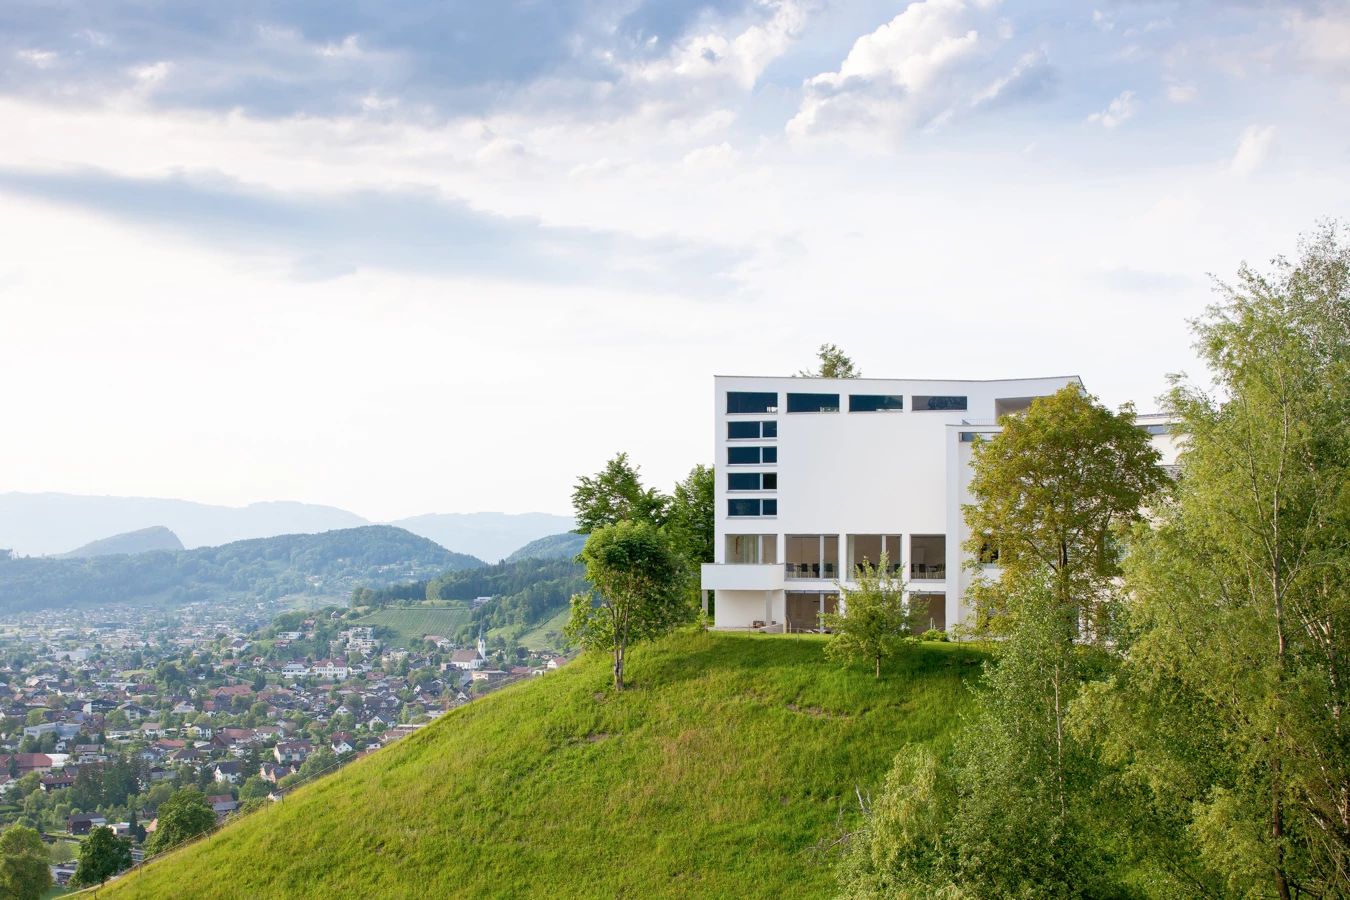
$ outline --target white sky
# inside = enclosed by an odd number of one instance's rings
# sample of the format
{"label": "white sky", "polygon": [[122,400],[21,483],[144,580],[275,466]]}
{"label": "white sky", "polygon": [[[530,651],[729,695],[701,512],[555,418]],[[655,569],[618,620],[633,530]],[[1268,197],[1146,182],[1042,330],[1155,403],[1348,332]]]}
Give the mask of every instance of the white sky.
{"label": "white sky", "polygon": [[697,462],[712,463],[712,375],[789,373],[809,364],[819,343],[839,343],[869,376],[995,378],[1076,373],[1110,405],[1132,399],[1147,412],[1171,371],[1196,371],[1185,322],[1211,300],[1208,276],[1294,252],[1297,233],[1350,208],[1350,12],[1341,4],[1081,4],[923,0],[917,3],[725,3],[673,13],[660,3],[578,4],[532,56],[533,36],[480,23],[486,72],[442,73],[415,39],[358,21],[346,35],[243,6],[233,24],[167,23],[155,40],[133,41],[135,18],[117,4],[74,6],[58,21],[39,4],[0,24],[0,381],[5,385],[0,489],[172,497],[233,505],[284,498],[340,506],[379,521],[426,512],[568,510],[572,482],[624,449],[665,489]]}

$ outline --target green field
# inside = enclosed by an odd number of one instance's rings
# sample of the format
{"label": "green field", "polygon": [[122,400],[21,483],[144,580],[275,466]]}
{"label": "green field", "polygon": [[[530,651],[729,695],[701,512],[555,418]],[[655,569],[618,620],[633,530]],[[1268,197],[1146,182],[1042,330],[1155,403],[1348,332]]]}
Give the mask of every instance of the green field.
{"label": "green field", "polygon": [[571,898],[826,898],[834,892],[834,856],[812,849],[854,820],[855,789],[877,790],[898,748],[917,741],[945,750],[970,695],[964,683],[978,672],[978,649],[933,643],[911,646],[877,681],[862,664],[847,671],[824,659],[822,638],[687,632],[633,652],[626,693],[612,692],[606,658],[592,655],[547,675],[504,688],[271,807],[102,890],[105,897],[181,900],[186,888],[194,898],[516,898],[546,895]]}
{"label": "green field", "polygon": [[398,633],[400,639],[396,643],[406,644],[409,639],[421,640],[424,635],[431,634],[452,637],[460,627],[470,621],[471,611],[465,607],[433,608],[429,607],[410,609],[388,608],[376,611],[351,622],[352,625],[371,626],[385,626]]}
{"label": "green field", "polygon": [[562,636],[562,631],[570,616],[570,608],[564,608],[550,618],[539,624],[521,631],[522,626],[510,626],[494,629],[488,632],[488,638],[500,635],[507,638],[514,637],[516,643],[530,650],[553,650],[561,652],[564,648],[565,640]]}

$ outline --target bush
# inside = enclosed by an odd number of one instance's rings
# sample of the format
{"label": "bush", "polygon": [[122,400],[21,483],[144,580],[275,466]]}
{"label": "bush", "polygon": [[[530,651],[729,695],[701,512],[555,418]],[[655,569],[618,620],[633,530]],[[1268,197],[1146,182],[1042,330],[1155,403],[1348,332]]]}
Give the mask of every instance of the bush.
{"label": "bush", "polygon": [[948,642],[950,639],[946,632],[938,629],[930,629],[921,636],[921,641],[929,641]]}

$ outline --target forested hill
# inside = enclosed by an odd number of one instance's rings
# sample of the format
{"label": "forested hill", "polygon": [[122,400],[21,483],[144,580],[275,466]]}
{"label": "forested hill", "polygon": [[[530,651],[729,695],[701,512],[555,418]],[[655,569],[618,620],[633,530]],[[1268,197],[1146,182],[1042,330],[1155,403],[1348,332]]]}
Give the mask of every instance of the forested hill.
{"label": "forested hill", "polygon": [[77,606],[97,606],[125,602],[183,602],[229,597],[245,600],[274,600],[287,595],[348,596],[355,585],[381,586],[423,579],[446,572],[484,566],[478,558],[449,551],[433,542],[397,527],[378,525],[309,534],[288,535],[240,541],[216,547],[177,551],[158,551],[87,559],[17,558],[0,550],[0,613]]}

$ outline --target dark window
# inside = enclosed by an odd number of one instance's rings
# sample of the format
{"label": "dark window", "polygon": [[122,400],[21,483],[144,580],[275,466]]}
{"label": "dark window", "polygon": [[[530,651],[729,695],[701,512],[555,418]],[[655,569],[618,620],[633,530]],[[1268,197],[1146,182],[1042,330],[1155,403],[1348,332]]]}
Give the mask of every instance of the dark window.
{"label": "dark window", "polygon": [[914,411],[963,411],[967,409],[967,396],[928,396],[916,395],[912,398]]}
{"label": "dark window", "polygon": [[776,413],[778,409],[778,396],[776,392],[727,392],[727,414],[738,414]]}
{"label": "dark window", "polygon": [[790,393],[787,396],[787,413],[827,412],[838,412],[840,408],[840,394]]}
{"label": "dark window", "polygon": [[1169,434],[1172,430],[1172,426],[1167,424],[1159,425],[1146,425],[1140,427],[1147,433],[1152,435]]}
{"label": "dark window", "polygon": [[757,499],[730,499],[728,502],[728,515],[733,517],[738,516],[759,516],[761,508],[761,501]]}
{"label": "dark window", "polygon": [[899,411],[904,410],[903,395],[870,395],[850,394],[849,412],[858,412]]}
{"label": "dark window", "polygon": [[994,437],[994,433],[960,432],[959,435],[960,442],[972,443],[983,440],[990,440]]}
{"label": "dark window", "polygon": [[728,465],[755,465],[760,463],[761,459],[760,451],[762,449],[758,447],[728,447]]}
{"label": "dark window", "polygon": [[761,477],[760,473],[728,473],[728,489],[734,491],[755,491],[760,490],[761,484]]}
{"label": "dark window", "polygon": [[766,439],[776,439],[777,435],[777,420],[771,420],[762,422],[762,437]]}
{"label": "dark window", "polygon": [[747,439],[751,439],[756,440],[760,438],[760,422],[754,421],[733,421],[728,423],[728,439],[734,440]]}
{"label": "dark window", "polygon": [[762,486],[764,490],[777,490],[777,473],[764,473],[762,476]]}
{"label": "dark window", "polygon": [[777,460],[777,447],[764,447],[762,450],[762,462],[765,464],[776,464]]}
{"label": "dark window", "polygon": [[762,502],[763,515],[768,516],[776,516],[777,512],[777,503],[776,499],[767,499]]}

